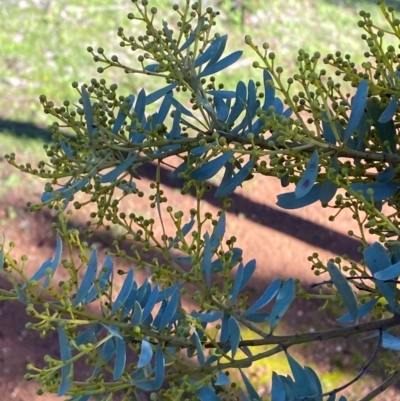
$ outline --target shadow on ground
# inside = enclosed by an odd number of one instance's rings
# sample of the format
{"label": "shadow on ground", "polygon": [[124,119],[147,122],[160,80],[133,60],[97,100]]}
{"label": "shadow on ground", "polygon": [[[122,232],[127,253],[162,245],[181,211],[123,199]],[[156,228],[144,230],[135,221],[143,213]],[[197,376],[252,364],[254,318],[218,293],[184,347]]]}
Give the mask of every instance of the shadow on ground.
{"label": "shadow on ground", "polygon": [[52,140],[52,133],[48,130],[40,127],[36,125],[29,122],[22,122],[4,119],[0,118],[0,134],[6,131],[12,133],[17,137],[22,137],[34,139],[41,141],[48,142]]}
{"label": "shadow on ground", "polygon": [[[323,226],[299,217],[291,215],[285,211],[273,208],[261,203],[255,202],[248,198],[234,193],[229,197],[233,200],[233,204],[229,211],[237,215],[242,214],[248,218],[253,219],[256,223],[275,230],[303,241],[319,248],[327,250],[335,254],[348,254],[352,259],[357,260],[360,256],[357,250],[359,242],[354,239]],[[7,130],[17,136],[23,136],[42,141],[51,141],[52,135],[50,131],[39,127],[31,123],[23,123],[10,120],[6,120],[0,119],[0,133]],[[182,186],[182,182],[174,177],[168,169],[161,167],[161,172],[163,184],[172,189],[180,189]],[[148,163],[138,169],[139,175],[144,178],[154,180],[156,176],[156,164]],[[214,193],[217,188],[214,184],[210,184],[211,190],[204,196],[204,200],[213,206],[220,207],[221,203],[220,199],[214,197]]]}
{"label": "shadow on ground", "polygon": [[[346,253],[355,259],[359,258],[357,251],[358,242],[344,235],[320,225],[254,201],[235,193],[232,197],[234,202],[230,211],[237,215],[254,216],[253,221],[262,226],[288,235],[337,254]],[[58,346],[56,336],[51,335],[45,349],[44,343],[35,332],[26,333],[24,326],[28,320],[23,305],[12,303],[1,303],[0,308],[1,317],[0,344],[6,351],[0,361],[0,371],[8,366],[11,370],[7,372],[7,385],[18,383],[12,389],[24,387],[22,378],[26,362],[40,363],[45,353],[51,353],[57,356]],[[38,259],[33,262],[38,266],[54,252],[54,236],[51,230],[43,229],[50,226],[54,218],[49,212],[43,211],[34,215],[28,212],[21,199],[14,193],[14,197],[0,199],[0,212],[10,203],[18,211],[18,220],[24,221],[24,227],[31,227],[30,231],[21,230],[18,234],[19,240],[35,250]],[[307,331],[311,327],[317,330],[332,327],[336,322],[324,314],[319,314],[316,320],[318,303],[300,300],[290,308],[283,326],[286,333],[300,330]],[[0,132],[6,130],[18,135],[44,140],[50,140],[52,134],[31,124],[9,122],[0,120]],[[327,354],[328,361],[320,361],[325,367],[330,364],[330,354],[337,354],[336,348],[325,343],[313,344],[314,349],[309,350],[308,356],[318,364],[318,356]],[[261,275],[249,283],[254,301],[269,284],[269,277]],[[91,241],[98,243],[100,252],[109,247],[115,238],[110,232],[102,232],[94,236]],[[173,178],[170,170],[162,169],[162,180],[169,189],[179,189],[181,185],[180,181]],[[143,178],[154,179],[156,172],[156,167],[150,163],[140,169],[139,173]],[[221,202],[212,195],[217,187],[213,186],[204,201],[218,208]],[[351,354],[354,345],[347,341],[341,347],[343,358]],[[370,344],[357,346],[363,356],[370,353]],[[17,400],[24,401],[29,398],[20,397],[11,397],[5,401]],[[80,231],[84,230],[84,225],[75,222],[75,227]],[[374,377],[383,377],[382,371],[377,371]],[[125,249],[128,253],[131,244],[124,244]],[[299,310],[305,311],[302,315],[297,314]],[[25,351],[25,342],[30,344]],[[244,220],[244,230],[248,220]],[[8,227],[12,227],[12,223],[8,221]],[[357,368],[362,366],[362,362],[357,364]],[[6,285],[2,280],[0,286]],[[343,369],[349,368],[346,363]],[[264,373],[270,375],[270,371]]]}

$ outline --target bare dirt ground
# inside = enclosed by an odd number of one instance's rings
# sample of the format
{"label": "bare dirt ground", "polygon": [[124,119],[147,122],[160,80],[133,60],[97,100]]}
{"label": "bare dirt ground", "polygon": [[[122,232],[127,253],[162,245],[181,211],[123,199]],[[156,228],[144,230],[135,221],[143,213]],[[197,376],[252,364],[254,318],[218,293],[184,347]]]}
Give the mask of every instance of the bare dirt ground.
{"label": "bare dirt ground", "polygon": [[[261,294],[271,280],[277,277],[300,277],[305,287],[316,281],[306,257],[317,251],[324,260],[332,256],[345,253],[355,259],[359,259],[357,252],[358,243],[346,234],[349,229],[356,229],[350,215],[340,215],[334,223],[327,222],[331,211],[323,208],[318,204],[296,211],[286,211],[275,207],[276,194],[284,192],[277,180],[258,176],[245,184],[243,189],[238,189],[233,196],[234,203],[227,217],[227,237],[234,234],[238,239],[238,246],[242,248],[245,260],[257,259],[257,270],[254,278],[249,285],[255,298]],[[26,329],[25,325],[28,320],[23,307],[20,303],[0,302],[0,400],[5,401],[54,401],[60,399],[52,395],[35,396],[37,383],[23,381],[27,363],[42,364],[44,354],[58,355],[58,341],[56,335],[51,335],[43,342],[35,332]],[[0,232],[4,232],[8,241],[14,241],[17,245],[15,255],[29,255],[28,269],[34,272],[44,260],[53,255],[55,238],[50,226],[53,216],[47,211],[32,214],[27,211],[25,200],[38,201],[44,183],[18,175],[20,181],[16,188],[0,192]],[[355,363],[352,354],[353,346],[358,348],[361,358],[371,353],[371,344],[354,344],[352,339],[344,342],[319,343],[303,349],[303,363],[317,363],[319,371],[326,372],[349,368],[360,369],[364,362]],[[317,303],[300,301],[291,307],[280,333],[293,333],[302,330],[318,330],[331,327],[334,323],[334,317],[322,314],[317,316]],[[194,199],[191,195],[182,196],[179,192],[179,182],[173,180],[169,171],[165,169],[163,173],[166,195],[171,205],[185,211],[194,205]],[[378,370],[362,379],[358,388],[360,397],[383,379],[383,372]],[[126,207],[137,213],[142,212],[149,218],[154,211],[149,211],[148,200],[135,197]],[[140,172],[143,179],[139,185],[147,190],[155,174],[155,168],[148,166]],[[112,242],[112,236],[105,233],[94,238],[100,254]],[[395,389],[391,389],[376,399],[381,401],[400,399],[400,393]],[[220,201],[213,197],[212,192],[206,199],[206,208],[213,212],[218,210]],[[13,171],[1,160],[2,168],[0,172],[0,182],[5,180]],[[82,229],[85,218],[78,212],[72,223]],[[262,368],[257,374],[271,376],[271,370]],[[340,364],[333,364],[332,360],[339,353],[341,357]],[[1,275],[0,286],[5,289],[8,285]],[[141,272],[142,280],[146,272]],[[352,396],[349,400],[359,399]]]}

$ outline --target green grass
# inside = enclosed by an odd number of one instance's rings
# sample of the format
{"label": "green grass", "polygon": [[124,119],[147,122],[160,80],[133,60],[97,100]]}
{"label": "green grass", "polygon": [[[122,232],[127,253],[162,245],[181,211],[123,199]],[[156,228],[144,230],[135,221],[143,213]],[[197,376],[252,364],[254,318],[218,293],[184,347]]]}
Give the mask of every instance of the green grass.
{"label": "green grass", "polygon": [[[19,136],[16,141],[15,132],[9,131],[2,131],[0,138],[1,149],[0,158],[0,200],[4,196],[12,194],[22,194],[27,198],[35,193],[38,194],[43,192],[43,181],[36,177],[28,174],[24,174],[14,168],[2,159],[3,154],[14,152],[17,156],[16,160],[20,164],[31,162],[33,166],[39,161],[45,159],[45,152],[43,148],[44,141],[31,138],[28,136]],[[9,219],[14,215],[13,210],[13,205],[8,205],[6,213]]]}
{"label": "green grass", "polygon": [[[129,63],[135,63],[136,56],[128,50],[120,48],[116,30],[121,25],[126,31],[137,35],[140,28],[136,22],[128,21],[125,16],[129,11],[136,11],[129,0],[100,0],[95,2],[75,0],[50,1],[51,6],[47,9],[40,5],[47,2],[24,2],[8,1],[7,7],[0,8],[0,16],[3,25],[0,34],[0,88],[2,95],[0,102],[0,118],[46,124],[52,123],[41,112],[38,96],[43,93],[58,104],[67,99],[75,101],[79,95],[70,87],[71,81],[87,82],[93,77],[101,77],[96,71],[98,65],[92,61],[91,55],[86,51],[87,45],[104,47],[109,55],[116,54]],[[366,49],[359,37],[361,32],[356,26],[358,19],[357,11],[361,8],[371,10],[373,14],[379,14],[378,7],[372,4],[315,0],[302,1],[292,0],[273,0],[266,2],[256,0],[258,12],[247,19],[247,26],[242,27],[227,20],[227,14],[223,12],[218,30],[222,33],[229,32],[229,49],[245,48],[244,56],[225,78],[228,87],[235,87],[237,80],[261,79],[260,71],[256,71],[250,66],[257,57],[244,43],[244,34],[251,34],[257,43],[269,42],[273,51],[277,54],[277,64],[282,65],[289,75],[294,70],[298,48],[303,48],[309,52],[319,51],[324,54],[338,50],[354,55],[354,61],[359,64]],[[108,81],[119,83],[122,94],[135,93],[144,85],[148,88],[148,82],[141,76],[126,75],[120,70],[111,69],[102,74]],[[156,1],[161,17],[167,20],[170,13],[167,1]],[[233,12],[229,12],[232,21],[238,20]],[[337,4],[348,4],[343,8]]]}

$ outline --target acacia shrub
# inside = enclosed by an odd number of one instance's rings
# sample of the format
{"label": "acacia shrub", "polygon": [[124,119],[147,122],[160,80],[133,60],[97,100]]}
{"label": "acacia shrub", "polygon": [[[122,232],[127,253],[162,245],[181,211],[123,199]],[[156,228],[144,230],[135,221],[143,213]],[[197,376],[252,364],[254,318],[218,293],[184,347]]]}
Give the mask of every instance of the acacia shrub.
{"label": "acacia shrub", "polygon": [[[127,19],[141,22],[143,31],[134,37],[119,27],[120,47],[138,54],[136,61],[126,66],[117,55],[108,56],[103,48],[88,48],[101,74],[110,67],[158,81],[160,86],[154,93],[119,94],[118,85],[94,78],[87,84],[72,83],[79,96],[78,104],[65,100],[58,106],[44,95],[39,97],[45,113],[57,120],[50,127],[54,141],[45,147],[47,159],[36,166],[18,164],[14,154],[5,155],[9,163],[24,172],[47,180],[40,204],[28,203],[32,212],[47,207],[57,212],[57,223],[53,224],[57,242],[54,256],[46,261],[30,279],[24,273],[27,257],[18,262],[12,255],[13,244],[2,243],[0,265],[14,287],[9,291],[0,289],[0,299],[25,302],[27,313],[37,321],[28,325],[42,334],[58,331],[60,359],[45,356],[45,368],[28,365],[27,379],[36,379],[42,387],[37,391],[56,393],[73,401],[84,401],[92,397],[109,400],[122,391],[124,400],[139,399],[142,390],[153,399],[172,400],[262,400],[243,370],[257,361],[284,351],[293,375],[271,374],[271,401],[331,400],[362,377],[369,366],[377,363],[377,351],[382,347],[399,351],[400,338],[388,331],[400,324],[398,278],[400,268],[398,120],[400,66],[395,47],[384,43],[387,35],[400,39],[399,22],[393,8],[377,2],[389,26],[376,27],[369,13],[361,11],[358,25],[364,32],[361,38],[366,43],[365,62],[358,68],[347,54],[310,55],[302,49],[297,53],[298,72],[287,79],[268,43],[256,44],[249,35],[244,40],[258,59],[252,65],[259,80],[239,81],[234,89],[217,82],[216,74],[234,64],[242,55],[241,49],[223,56],[228,37],[214,31],[219,13],[197,1],[172,6],[179,21],[173,27],[159,17],[157,8],[145,0],[133,1],[134,10]],[[352,261],[346,255],[324,262],[314,253],[308,260],[321,282],[316,285],[320,293],[328,287],[327,303],[345,309],[335,329],[291,336],[275,335],[275,331],[295,297],[317,297],[294,278],[274,280],[254,303],[250,304],[246,286],[256,270],[256,260],[247,260],[238,246],[240,238],[224,236],[233,191],[258,174],[276,177],[286,189],[290,184],[294,190],[277,195],[277,205],[285,209],[301,208],[317,202],[334,209],[334,215],[351,209],[360,231],[348,233],[360,240],[360,261]],[[376,348],[357,377],[340,387],[325,393],[316,372],[300,365],[290,353],[290,346],[335,338],[362,337],[366,334],[376,336]],[[159,169],[171,156],[181,160],[173,174],[182,180],[182,197],[192,190],[197,203],[186,216],[166,198]],[[152,162],[157,168],[148,205],[157,211],[159,220],[119,210],[122,199],[145,196],[137,168]],[[111,245],[102,265],[95,247],[89,245],[91,236],[101,228],[109,230],[117,226],[120,233]],[[221,210],[215,215],[203,212],[203,197],[211,189],[207,181],[222,170],[223,176],[213,196],[221,199]],[[386,362],[387,380],[361,400],[371,400],[400,379],[400,366]],[[84,232],[71,228],[70,221],[75,210],[91,206]],[[92,375],[83,382],[74,378],[74,364],[82,360],[92,368]],[[135,279],[135,270],[146,267],[152,271],[152,279],[140,284]],[[126,272],[116,271],[115,260],[124,258],[134,266]],[[243,381],[243,389],[230,381],[229,370],[238,369]],[[113,277],[118,273],[125,277],[119,293],[113,293]],[[61,264],[69,278],[58,283],[53,276]],[[182,299],[187,297],[198,306],[191,312],[182,309]],[[254,333],[254,339],[242,340],[241,333],[243,326]],[[342,91],[340,81],[352,83],[354,95]],[[176,231],[167,232],[163,221],[170,218]],[[100,306],[97,315],[87,306],[95,301]],[[366,242],[366,231],[377,237],[373,244]],[[272,345],[266,352],[253,351],[263,345]],[[131,244],[129,251],[121,250],[120,243]],[[132,355],[138,357],[134,363],[126,362]],[[187,284],[197,289],[189,294]],[[145,111],[152,104],[156,112]],[[149,261],[148,253],[157,255]],[[64,247],[68,256],[62,257]]]}

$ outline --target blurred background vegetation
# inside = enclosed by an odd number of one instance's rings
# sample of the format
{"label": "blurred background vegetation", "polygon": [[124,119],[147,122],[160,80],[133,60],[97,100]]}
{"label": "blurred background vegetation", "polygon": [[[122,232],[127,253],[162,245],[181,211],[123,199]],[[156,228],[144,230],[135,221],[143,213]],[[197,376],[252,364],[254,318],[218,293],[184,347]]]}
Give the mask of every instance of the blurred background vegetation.
{"label": "blurred background vegetation", "polygon": [[[136,62],[136,55],[119,47],[119,39],[116,33],[119,26],[123,26],[126,32],[133,35],[142,33],[138,23],[126,19],[126,13],[135,11],[135,7],[127,0],[2,0],[0,11],[0,155],[13,151],[34,161],[43,157],[41,148],[43,143],[51,138],[45,127],[53,122],[42,111],[38,98],[42,93],[59,105],[66,99],[76,103],[78,94],[71,86],[71,81],[89,82],[92,77],[104,78],[119,85],[121,94],[137,93],[144,84],[147,92],[156,89],[157,83],[145,82],[142,76],[127,75],[118,70],[108,70],[101,75],[96,72],[98,66],[86,50],[87,46],[103,47],[108,55],[116,54],[127,64]],[[340,50],[344,53],[349,53],[356,64],[361,65],[366,47],[360,37],[362,32],[357,26],[359,10],[370,11],[378,23],[386,23],[374,1],[335,0],[204,0],[204,4],[221,11],[220,23],[215,30],[229,35],[228,50],[245,49],[244,56],[231,69],[229,74],[217,79],[231,89],[235,88],[237,81],[252,78],[258,81],[262,76],[250,66],[257,57],[244,43],[244,36],[250,34],[257,43],[270,42],[270,49],[277,54],[277,65],[281,65],[288,76],[295,71],[297,51],[301,48],[310,53],[318,51],[323,55]],[[31,186],[32,178],[11,173],[0,158],[0,194],[12,191],[25,194]],[[336,387],[355,375],[347,368],[324,374],[324,382],[329,388]],[[260,376],[256,375],[259,385],[269,380],[271,370],[275,369],[281,372],[287,368],[286,358],[276,357],[268,361],[267,373],[258,365],[257,370],[264,373]],[[170,21],[172,4],[182,1],[155,0],[156,4],[163,19]],[[0,220],[0,226],[6,226],[15,213],[12,205],[4,205],[6,218]],[[344,365],[340,346],[329,362],[339,368]],[[355,349],[351,356],[355,365],[363,359],[362,351]],[[400,1],[386,2],[400,10]],[[316,320],[313,325],[317,330],[322,325]],[[312,355],[313,349],[304,349],[305,353]]]}

